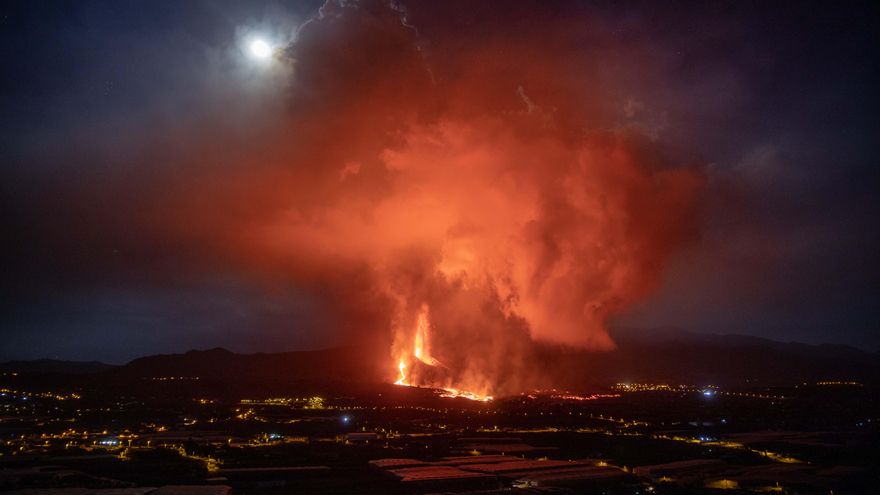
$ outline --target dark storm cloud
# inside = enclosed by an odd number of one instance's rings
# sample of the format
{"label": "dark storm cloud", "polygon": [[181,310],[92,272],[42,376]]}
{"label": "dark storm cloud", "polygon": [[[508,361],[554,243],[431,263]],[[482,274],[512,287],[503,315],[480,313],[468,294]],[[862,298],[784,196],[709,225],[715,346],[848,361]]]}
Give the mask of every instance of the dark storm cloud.
{"label": "dark storm cloud", "polygon": [[[347,318],[331,307],[343,286],[370,286],[370,276],[357,266],[335,280],[270,280],[278,265],[242,269],[238,251],[217,248],[237,245],[237,231],[223,232],[225,226],[246,224],[285,201],[284,191],[247,192],[292,178],[275,162],[295,154],[285,134],[307,136],[322,160],[345,161],[396,142],[386,130],[417,113],[423,120],[451,109],[462,116],[526,109],[525,100],[550,113],[557,128],[575,140],[584,129],[613,126],[644,132],[674,160],[689,164],[710,163],[707,218],[700,242],[676,256],[659,293],[620,321],[639,326],[682,325],[694,330],[750,333],[785,339],[832,340],[876,348],[878,290],[876,208],[877,62],[877,8],[856,4],[810,12],[795,4],[761,6],[738,3],[660,5],[511,2],[502,9],[490,2],[402,2],[397,11],[369,1],[361,7],[373,13],[314,33],[289,49],[297,74],[281,73],[266,80],[238,61],[236,40],[250,29],[289,30],[318,11],[318,3],[177,3],[75,2],[37,7],[28,2],[9,6],[3,19],[2,136],[2,225],[13,241],[4,244],[2,358],[122,356],[222,345],[242,350],[319,346],[337,342]],[[353,105],[365,116],[384,118],[373,126],[349,120],[296,121],[296,114],[352,115]],[[382,312],[380,300],[343,310],[351,320],[366,321]],[[548,52],[575,61],[561,73],[546,61]],[[340,178],[305,166],[296,179]],[[450,89],[440,101],[424,96],[435,85]],[[318,180],[295,194],[323,194]],[[389,94],[400,100],[392,109],[382,104]],[[369,163],[349,169],[368,177]],[[505,70],[510,84],[493,84]],[[587,95],[576,103],[566,97],[574,92]],[[519,60],[519,66],[502,66],[498,61]],[[483,59],[483,68],[465,61]]]}
{"label": "dark storm cloud", "polygon": [[680,259],[668,278],[668,287],[626,324],[649,325],[651,321],[664,321],[707,331],[753,333],[774,338],[820,342],[831,340],[874,348],[880,346],[875,317],[878,298],[877,230],[875,197],[878,178],[873,140],[878,130],[873,114],[877,111],[877,47],[872,40],[878,28],[878,9],[858,4],[806,13],[801,7],[783,3],[769,8],[729,3],[722,16],[704,16],[719,5],[698,8],[668,25],[673,35],[659,33],[661,46],[669,46],[665,40],[679,38],[670,52],[689,62],[678,67],[683,79],[709,85],[709,91],[683,92],[668,108],[669,127],[663,137],[673,145],[696,150],[714,162],[715,189],[702,246]]}

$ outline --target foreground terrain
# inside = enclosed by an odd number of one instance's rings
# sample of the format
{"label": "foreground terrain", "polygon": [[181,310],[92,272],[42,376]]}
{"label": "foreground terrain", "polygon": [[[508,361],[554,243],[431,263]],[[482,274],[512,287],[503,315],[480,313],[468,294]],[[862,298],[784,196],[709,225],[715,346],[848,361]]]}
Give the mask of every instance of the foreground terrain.
{"label": "foreground terrain", "polygon": [[271,391],[255,387],[249,392],[233,386],[221,389],[206,376],[167,374],[98,380],[89,374],[38,373],[5,371],[0,398],[0,490],[22,493],[181,493],[448,493],[757,493],[872,493],[879,482],[873,454],[879,436],[878,390],[873,384],[843,380],[804,382],[788,386],[724,386],[707,383],[613,383],[582,390],[544,390],[485,401],[441,397],[438,391],[382,384],[350,386],[341,394],[339,384],[280,385]]}

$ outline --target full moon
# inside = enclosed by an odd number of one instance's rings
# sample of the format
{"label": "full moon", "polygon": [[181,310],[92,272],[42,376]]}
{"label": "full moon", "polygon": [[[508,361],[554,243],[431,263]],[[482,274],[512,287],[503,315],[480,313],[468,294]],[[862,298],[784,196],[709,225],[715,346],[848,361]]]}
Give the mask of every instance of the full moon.
{"label": "full moon", "polygon": [[249,49],[252,56],[259,59],[266,59],[270,57],[272,50],[269,44],[265,41],[261,39],[254,39],[249,45]]}

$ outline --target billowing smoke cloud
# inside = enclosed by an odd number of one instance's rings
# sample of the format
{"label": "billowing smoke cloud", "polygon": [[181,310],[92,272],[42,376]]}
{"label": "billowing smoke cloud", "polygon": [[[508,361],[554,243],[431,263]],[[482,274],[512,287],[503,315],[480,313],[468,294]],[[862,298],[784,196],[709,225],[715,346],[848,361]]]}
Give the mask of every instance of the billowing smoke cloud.
{"label": "billowing smoke cloud", "polygon": [[[263,163],[200,185],[200,199],[170,202],[176,217],[188,228],[197,225],[231,257],[272,277],[290,277],[325,287],[328,298],[359,332],[391,332],[392,356],[382,355],[393,377],[398,359],[413,365],[412,349],[419,312],[429,307],[431,351],[442,369],[407,378],[412,382],[490,392],[510,392],[524,386],[530,340],[602,350],[615,346],[607,333],[608,319],[655,289],[667,258],[693,235],[702,180],[697,170],[672,163],[637,126],[620,126],[608,115],[606,84],[587,67],[574,67],[571,53],[555,50],[568,36],[557,22],[546,22],[506,47],[490,34],[468,37],[469,46],[459,47],[456,33],[435,24],[454,17],[437,14],[424,32],[400,9],[374,2],[330,4],[304,26],[284,57],[293,66],[289,128],[259,156]],[[206,211],[218,204],[249,205],[246,213],[235,216]]]}
{"label": "billowing smoke cloud", "polygon": [[[696,235],[703,178],[699,170],[667,153],[657,141],[657,118],[633,119],[645,106],[634,103],[625,85],[634,66],[650,66],[651,60],[633,44],[616,39],[590,16],[555,16],[552,8],[515,2],[502,12],[490,4],[465,6],[446,2],[400,5],[367,1],[327,3],[276,60],[272,86],[281,74],[290,74],[289,83],[276,100],[286,111],[263,119],[232,104],[228,122],[205,122],[199,131],[177,131],[144,140],[142,176],[119,166],[60,204],[77,204],[96,225],[70,230],[84,259],[74,268],[89,277],[102,272],[114,286],[154,276],[159,282],[227,274],[251,279],[280,292],[291,286],[308,293],[326,316],[314,331],[343,328],[351,337],[376,336],[385,347],[374,356],[393,382],[400,360],[408,366],[407,382],[499,394],[535,387],[533,342],[606,350],[615,346],[607,332],[608,320],[649,294],[659,284],[668,258]],[[414,356],[417,324],[421,314],[430,314],[427,336],[433,367]],[[44,230],[58,231],[54,215]],[[248,132],[235,134],[236,117]],[[121,250],[125,263],[114,261]]]}
{"label": "billowing smoke cloud", "polygon": [[[48,7],[25,2],[11,8],[3,48],[8,66],[1,107],[0,223],[10,240],[2,246],[2,359],[51,357],[119,362],[146,354],[219,346],[242,352],[314,348],[355,341],[393,380],[401,359],[411,361],[407,380],[502,393],[535,385],[534,369],[546,369],[543,350],[560,343],[600,350],[612,346],[605,328],[665,326],[876,347],[877,266],[875,119],[866,98],[878,84],[872,29],[870,7],[855,5],[792,16],[789,5],[679,5],[525,0],[498,2],[400,0],[328,2],[317,16],[320,0],[227,2],[93,3]],[[438,367],[415,358],[415,331],[423,306],[429,309],[428,348]],[[247,41],[256,36],[286,47],[273,63],[248,57]]]}

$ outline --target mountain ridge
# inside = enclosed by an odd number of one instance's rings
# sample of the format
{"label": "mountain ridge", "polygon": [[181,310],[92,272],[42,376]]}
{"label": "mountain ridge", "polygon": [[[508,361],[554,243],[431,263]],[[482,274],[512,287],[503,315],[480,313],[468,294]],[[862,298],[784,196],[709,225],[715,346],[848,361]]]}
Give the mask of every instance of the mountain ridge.
{"label": "mountain ridge", "polygon": [[[524,373],[536,375],[529,386],[566,387],[577,389],[608,385],[619,382],[706,383],[740,385],[789,385],[827,380],[838,380],[880,383],[880,355],[847,346],[780,342],[753,336],[700,334],[674,329],[656,333],[627,330],[614,332],[618,345],[613,351],[597,352],[537,344],[526,362]],[[98,381],[123,385],[151,380],[196,379],[222,386],[234,384],[243,388],[255,386],[319,388],[328,384],[360,385],[391,382],[393,371],[387,351],[370,351],[364,347],[338,346],[319,350],[242,354],[218,347],[175,354],[163,354],[140,357],[120,366],[92,363],[72,362],[66,372],[62,361],[53,360],[21,361],[0,364],[0,369],[31,373],[54,373],[91,377]]]}

